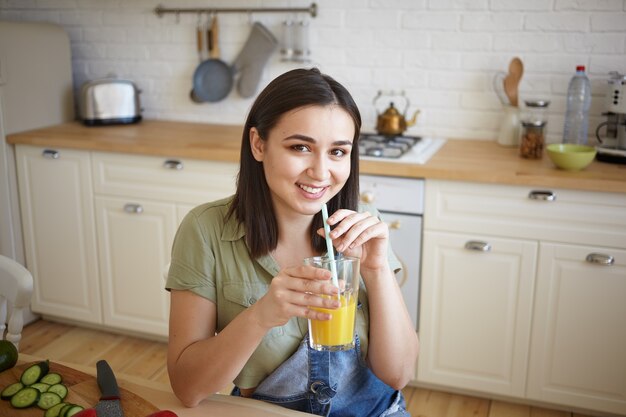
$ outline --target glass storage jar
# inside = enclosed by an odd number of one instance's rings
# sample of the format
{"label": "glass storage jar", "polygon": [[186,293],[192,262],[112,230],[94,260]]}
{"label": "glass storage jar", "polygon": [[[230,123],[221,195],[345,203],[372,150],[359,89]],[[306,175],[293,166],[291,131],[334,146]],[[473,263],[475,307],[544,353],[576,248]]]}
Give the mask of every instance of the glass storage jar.
{"label": "glass storage jar", "polygon": [[542,121],[522,121],[521,126],[520,153],[521,157],[529,159],[541,159],[543,155],[543,151],[545,142],[544,130],[546,123]]}
{"label": "glass storage jar", "polygon": [[521,124],[519,144],[520,144],[520,156],[529,159],[538,159],[542,158],[545,144],[545,135],[547,120],[547,109],[550,102],[547,100],[536,99],[538,100],[525,100],[526,107],[523,113]]}

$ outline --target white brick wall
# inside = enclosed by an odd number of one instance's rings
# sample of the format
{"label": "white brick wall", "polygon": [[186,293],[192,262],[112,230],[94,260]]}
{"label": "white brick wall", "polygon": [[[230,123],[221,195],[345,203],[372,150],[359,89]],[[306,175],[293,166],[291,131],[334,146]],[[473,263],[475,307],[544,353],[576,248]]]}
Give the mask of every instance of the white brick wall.
{"label": "white brick wall", "polygon": [[[559,141],[562,130],[566,87],[577,63],[586,65],[593,85],[590,131],[601,121],[607,73],[613,69],[626,74],[626,0],[317,0],[319,13],[311,22],[311,44],[313,63],[342,82],[351,90],[361,109],[366,129],[373,130],[377,116],[372,100],[378,90],[405,90],[411,102],[410,113],[417,107],[422,110],[418,123],[409,133],[495,140],[502,108],[492,86],[492,77],[496,71],[506,70],[511,57],[518,56],[525,62],[525,72],[520,88],[521,98],[545,98],[551,100],[548,125],[549,141]],[[188,99],[192,74],[198,62],[195,44],[196,15],[182,15],[178,23],[172,14],[159,18],[152,12],[158,4],[168,7],[305,7],[311,3],[304,0],[0,0],[0,19],[56,22],[65,27],[72,41],[74,81],[76,90],[85,81],[112,73],[134,80],[143,91],[141,98],[146,118],[242,124],[252,99],[242,99],[234,90],[227,99],[215,104],[194,104]],[[248,37],[248,15],[221,14],[220,19],[222,60],[232,61]],[[275,76],[298,65],[282,62],[276,52],[265,71],[261,88]],[[286,14],[256,14],[251,17],[262,22],[279,37],[280,25]],[[378,102],[379,111],[388,106],[388,99]]]}

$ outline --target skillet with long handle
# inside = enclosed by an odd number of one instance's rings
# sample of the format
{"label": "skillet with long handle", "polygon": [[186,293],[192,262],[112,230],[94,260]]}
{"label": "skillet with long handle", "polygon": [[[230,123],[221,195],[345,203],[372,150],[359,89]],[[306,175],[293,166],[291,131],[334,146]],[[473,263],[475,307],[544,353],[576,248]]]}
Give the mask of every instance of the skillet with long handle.
{"label": "skillet with long handle", "polygon": [[209,40],[209,58],[201,63],[194,72],[193,79],[193,95],[198,101],[205,102],[216,102],[225,98],[231,92],[233,85],[233,70],[229,65],[220,59],[217,16],[213,15],[211,24]]}

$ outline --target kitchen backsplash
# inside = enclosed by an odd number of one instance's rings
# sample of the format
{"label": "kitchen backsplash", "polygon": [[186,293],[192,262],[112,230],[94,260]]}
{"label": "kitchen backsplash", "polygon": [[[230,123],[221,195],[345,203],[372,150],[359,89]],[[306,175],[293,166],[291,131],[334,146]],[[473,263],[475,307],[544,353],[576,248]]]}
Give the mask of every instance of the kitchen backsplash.
{"label": "kitchen backsplash", "polygon": [[[378,90],[404,90],[411,103],[409,114],[416,108],[422,110],[417,122],[407,133],[491,140],[496,138],[502,107],[491,85],[495,72],[506,70],[512,57],[519,56],[524,62],[525,72],[520,85],[520,98],[543,98],[551,100],[548,122],[549,142],[560,141],[567,85],[578,63],[586,66],[593,86],[590,135],[600,122],[609,70],[626,71],[626,0],[317,0],[318,16],[273,13],[219,14],[221,59],[231,63],[245,43],[253,21],[263,22],[280,40],[283,20],[309,20],[311,62],[304,64],[282,61],[278,49],[271,57],[261,79],[260,89],[280,73],[298,66],[316,66],[345,84],[353,94],[362,112],[365,130],[374,130],[377,111],[372,102]],[[52,21],[63,26],[71,38],[75,91],[86,81],[112,73],[136,82],[142,91],[141,98],[145,118],[235,124],[242,124],[253,99],[240,97],[235,88],[225,100],[215,103],[196,104],[189,99],[193,73],[199,61],[195,43],[196,15],[155,15],[154,8],[160,4],[165,7],[309,7],[310,1],[204,0],[0,0],[0,20]],[[389,100],[378,100],[378,112],[387,108]]]}

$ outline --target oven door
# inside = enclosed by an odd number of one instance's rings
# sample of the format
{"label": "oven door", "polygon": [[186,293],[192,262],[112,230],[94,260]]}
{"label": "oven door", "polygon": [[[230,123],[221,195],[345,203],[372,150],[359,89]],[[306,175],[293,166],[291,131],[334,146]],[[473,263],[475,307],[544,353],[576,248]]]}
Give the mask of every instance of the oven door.
{"label": "oven door", "polygon": [[381,211],[380,212],[382,219],[388,225],[390,233],[390,242],[394,252],[402,264],[402,270],[396,274],[406,305],[416,330],[418,330],[419,320],[419,297],[420,275],[422,217],[418,215],[412,215]]}

